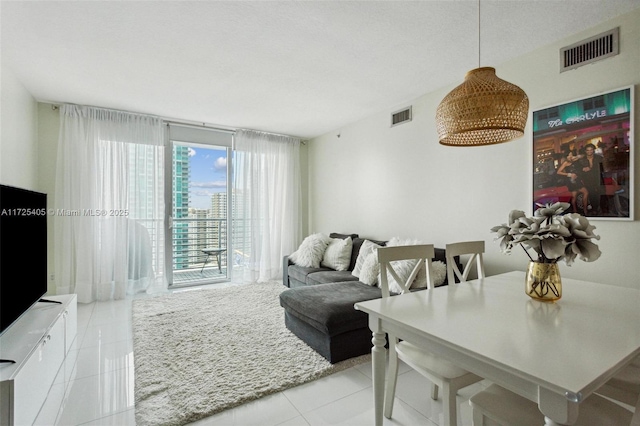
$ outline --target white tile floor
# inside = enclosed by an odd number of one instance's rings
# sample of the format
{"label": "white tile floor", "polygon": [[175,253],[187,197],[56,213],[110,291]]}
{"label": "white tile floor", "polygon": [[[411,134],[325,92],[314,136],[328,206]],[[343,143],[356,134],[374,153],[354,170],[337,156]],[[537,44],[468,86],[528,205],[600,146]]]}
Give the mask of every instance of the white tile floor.
{"label": "white tile floor", "polygon": [[[78,334],[74,345],[52,388],[35,424],[40,425],[135,425],[134,404],[134,359],[131,325],[131,300],[78,304]],[[371,425],[373,421],[373,404],[371,380],[371,364],[367,363],[285,391],[248,403],[194,423],[199,426],[230,425],[290,426],[337,425]],[[442,402],[431,400],[429,396],[429,381],[404,365],[400,369],[393,420],[385,420],[385,425],[441,425],[443,417]],[[459,396],[459,424],[471,425],[471,415],[468,398],[487,384],[481,382],[463,390]]]}

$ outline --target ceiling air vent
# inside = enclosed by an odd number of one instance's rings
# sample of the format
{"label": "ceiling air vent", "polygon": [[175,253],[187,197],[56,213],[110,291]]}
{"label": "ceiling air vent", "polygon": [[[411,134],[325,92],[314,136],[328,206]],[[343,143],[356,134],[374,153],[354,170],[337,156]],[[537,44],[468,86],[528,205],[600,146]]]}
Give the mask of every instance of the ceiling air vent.
{"label": "ceiling air vent", "polygon": [[391,127],[408,122],[412,120],[412,107],[410,107],[391,113]]}
{"label": "ceiling air vent", "polygon": [[583,65],[597,61],[608,57],[617,55],[619,52],[619,27],[608,31],[566,47],[560,49],[561,72],[577,68]]}

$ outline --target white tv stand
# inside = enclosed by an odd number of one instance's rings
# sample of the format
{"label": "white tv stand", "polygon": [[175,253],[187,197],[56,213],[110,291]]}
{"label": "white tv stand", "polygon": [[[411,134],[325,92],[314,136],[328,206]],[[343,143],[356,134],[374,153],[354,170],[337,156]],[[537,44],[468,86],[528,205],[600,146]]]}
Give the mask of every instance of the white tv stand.
{"label": "white tv stand", "polygon": [[75,294],[70,295],[43,296],[43,299],[62,302],[61,304],[39,302],[26,312],[0,336],[0,359],[16,361],[14,363],[0,363],[0,425],[31,425],[35,421],[60,368],[76,336],[77,328],[77,299]]}

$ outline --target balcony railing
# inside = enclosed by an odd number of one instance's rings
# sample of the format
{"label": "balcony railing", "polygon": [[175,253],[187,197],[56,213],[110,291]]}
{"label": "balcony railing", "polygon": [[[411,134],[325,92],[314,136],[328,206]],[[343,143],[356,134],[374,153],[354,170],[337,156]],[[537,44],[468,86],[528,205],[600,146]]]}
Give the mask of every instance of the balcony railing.
{"label": "balcony railing", "polygon": [[[172,242],[172,261],[173,285],[185,285],[195,282],[229,279],[228,267],[235,269],[242,267],[247,261],[250,248],[247,238],[245,242],[244,220],[233,219],[232,256],[227,245],[227,219],[197,218],[173,219],[170,238]],[[158,252],[164,244],[163,240],[157,240],[164,234],[158,230],[162,228],[162,221],[154,220],[138,219],[137,221],[147,229],[152,245],[154,268],[156,274],[163,274],[164,267],[163,263],[165,257]],[[218,256],[208,256],[202,251],[208,248],[221,248],[228,249],[219,254],[220,268],[218,268]]]}
{"label": "balcony railing", "polygon": [[[227,231],[228,233],[227,219],[215,218],[182,218],[173,220],[172,228],[173,272],[173,282],[177,285],[192,281],[228,278],[228,266],[239,267],[245,262],[247,250],[245,242],[234,236],[233,240],[233,252],[232,261],[228,262]],[[227,249],[218,256],[214,255],[207,256],[203,249],[222,248]],[[234,225],[237,229],[242,222],[234,221]]]}
{"label": "balcony railing", "polygon": [[[174,271],[185,269],[192,269],[201,267],[207,256],[202,250],[209,248],[225,248],[227,244],[227,232],[226,219],[186,218],[184,219],[173,219],[173,226],[172,230],[173,238],[173,267]],[[222,265],[226,265],[226,255],[221,257]]]}

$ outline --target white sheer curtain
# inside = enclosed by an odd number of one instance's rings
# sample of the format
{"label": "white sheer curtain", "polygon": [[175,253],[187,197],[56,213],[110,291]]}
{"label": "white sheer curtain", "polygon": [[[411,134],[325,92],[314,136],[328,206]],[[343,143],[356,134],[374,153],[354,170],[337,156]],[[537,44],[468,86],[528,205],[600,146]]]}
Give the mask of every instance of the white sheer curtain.
{"label": "white sheer curtain", "polygon": [[233,191],[233,227],[232,231],[236,261],[241,267],[242,273],[233,276],[244,281],[260,282],[282,278],[282,258],[296,250],[302,232],[301,213],[301,182],[299,161],[300,139],[246,130],[238,130],[235,136]]}
{"label": "white sheer curtain", "polygon": [[137,292],[165,288],[164,259],[164,129],[162,120],[156,117],[75,105],[61,105],[60,110],[60,126],[55,197],[55,274],[58,294],[77,293],[79,302],[88,303],[97,300],[122,299]]}

